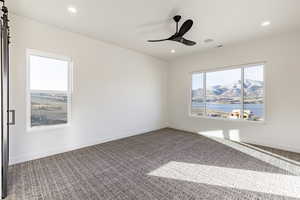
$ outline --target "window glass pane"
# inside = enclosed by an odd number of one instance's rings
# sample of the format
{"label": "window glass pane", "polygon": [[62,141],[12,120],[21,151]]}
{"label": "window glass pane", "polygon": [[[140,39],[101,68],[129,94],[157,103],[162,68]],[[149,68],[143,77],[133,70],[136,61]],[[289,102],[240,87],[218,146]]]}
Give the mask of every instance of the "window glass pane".
{"label": "window glass pane", "polygon": [[53,125],[66,124],[68,121],[67,113],[68,109],[68,97],[66,93],[56,93],[36,92],[31,92],[31,127]]}
{"label": "window glass pane", "polygon": [[257,121],[262,121],[264,117],[264,69],[263,71],[264,65],[261,65],[257,66],[244,68],[244,118],[248,120]]}
{"label": "window glass pane", "polygon": [[240,119],[241,107],[241,69],[233,69],[231,70],[220,71],[214,72],[210,72],[206,73],[206,110],[207,116],[214,117],[232,119]]}
{"label": "window glass pane", "polygon": [[203,76],[204,78],[203,73],[198,73],[200,74],[193,74],[192,77],[192,101],[191,114],[193,115],[200,116],[204,115],[204,101]]}
{"label": "window glass pane", "polygon": [[63,91],[67,91],[68,89],[68,63],[69,62],[60,60],[31,55],[30,58],[30,89],[33,90],[48,90]]}

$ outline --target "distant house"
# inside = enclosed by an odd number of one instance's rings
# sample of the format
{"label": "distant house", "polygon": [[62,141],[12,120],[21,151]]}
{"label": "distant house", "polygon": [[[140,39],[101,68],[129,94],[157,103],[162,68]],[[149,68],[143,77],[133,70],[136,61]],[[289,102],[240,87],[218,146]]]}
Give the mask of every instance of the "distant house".
{"label": "distant house", "polygon": [[[239,109],[234,109],[236,110],[231,110],[233,111],[229,114],[229,118],[232,119],[241,119],[241,110]],[[253,113],[249,110],[244,110],[244,119],[251,119],[253,117]]]}

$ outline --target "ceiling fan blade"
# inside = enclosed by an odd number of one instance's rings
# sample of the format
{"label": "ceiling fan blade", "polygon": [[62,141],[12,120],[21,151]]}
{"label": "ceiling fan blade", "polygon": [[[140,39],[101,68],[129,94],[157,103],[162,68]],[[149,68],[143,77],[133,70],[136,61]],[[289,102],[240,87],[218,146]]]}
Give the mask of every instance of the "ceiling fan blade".
{"label": "ceiling fan blade", "polygon": [[191,46],[196,45],[196,42],[189,40],[186,39],[182,37],[177,37],[170,40],[175,41],[186,45]]}
{"label": "ceiling fan blade", "polygon": [[180,42],[186,45],[191,46],[196,45],[196,42],[189,40],[188,40],[184,38],[182,38]]}
{"label": "ceiling fan blade", "polygon": [[181,37],[189,31],[193,25],[193,21],[189,19],[190,20],[185,21],[181,27],[177,35],[177,36]]}
{"label": "ceiling fan blade", "polygon": [[158,40],[148,40],[148,42],[159,42],[168,40],[170,39],[162,39]]}
{"label": "ceiling fan blade", "polygon": [[[196,45],[196,42],[183,38],[183,34],[184,35],[190,30],[193,25],[193,20],[189,19],[190,20],[187,20],[183,23],[178,32],[176,30],[176,33],[170,37],[165,39],[153,40],[148,40],[148,42],[158,42],[165,41],[169,40],[179,42],[186,45],[191,46]],[[177,23],[178,25],[178,22],[174,19]]]}

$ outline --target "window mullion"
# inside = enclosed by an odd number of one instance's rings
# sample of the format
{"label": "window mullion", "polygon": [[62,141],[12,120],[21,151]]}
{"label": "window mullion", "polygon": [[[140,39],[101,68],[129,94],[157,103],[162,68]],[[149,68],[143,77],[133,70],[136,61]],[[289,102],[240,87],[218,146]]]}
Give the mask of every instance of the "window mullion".
{"label": "window mullion", "polygon": [[241,115],[240,117],[243,121],[244,119],[244,67],[242,67],[241,70]]}
{"label": "window mullion", "polygon": [[55,94],[59,93],[57,94],[63,94],[70,93],[70,91],[65,91],[51,90],[36,90],[30,89],[28,90],[32,93],[52,93],[50,94],[57,93]]}
{"label": "window mullion", "polygon": [[206,72],[204,72],[203,75],[203,91],[204,99],[203,97],[204,111],[204,116],[207,116],[207,112],[206,101],[207,97],[206,96]]}

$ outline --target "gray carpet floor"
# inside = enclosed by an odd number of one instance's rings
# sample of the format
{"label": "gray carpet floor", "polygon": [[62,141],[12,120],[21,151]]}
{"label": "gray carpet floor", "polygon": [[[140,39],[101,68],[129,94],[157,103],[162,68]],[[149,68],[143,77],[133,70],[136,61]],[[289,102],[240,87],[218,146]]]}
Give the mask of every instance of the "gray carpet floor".
{"label": "gray carpet floor", "polygon": [[240,199],[253,200],[268,199],[272,200],[295,199],[300,199],[300,167],[299,163],[300,155],[286,152],[281,155],[281,151],[272,151],[268,148],[240,144],[232,142],[221,142],[198,135],[171,129],[162,130],[102,144],[37,160],[10,166],[9,171],[9,200],[124,200],[201,200],[220,200],[225,199],[236,200]]}

